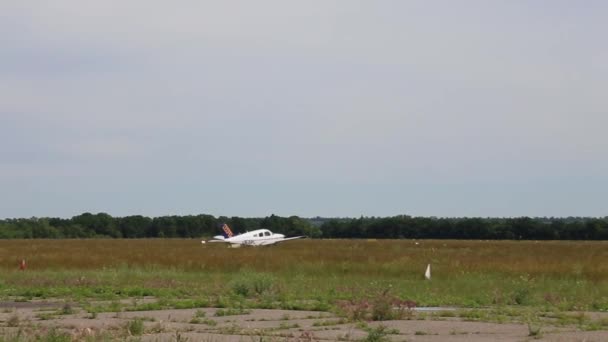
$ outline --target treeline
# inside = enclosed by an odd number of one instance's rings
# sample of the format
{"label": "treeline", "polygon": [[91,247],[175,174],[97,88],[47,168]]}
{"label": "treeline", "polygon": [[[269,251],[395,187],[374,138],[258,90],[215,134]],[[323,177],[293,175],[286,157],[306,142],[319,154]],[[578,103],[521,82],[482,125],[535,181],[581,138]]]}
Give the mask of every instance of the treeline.
{"label": "treeline", "polygon": [[532,218],[528,217],[510,218],[443,218],[413,217],[405,215],[384,218],[330,219],[322,223],[321,228],[324,237],[343,238],[389,238],[393,239],[404,238],[437,239],[498,239],[521,240],[608,240],[608,217],[600,218],[580,218],[576,217],[562,218]]}
{"label": "treeline", "polygon": [[113,217],[105,213],[92,214],[86,213],[68,219],[58,218],[25,218],[0,220],[0,238],[131,238],[188,238],[207,237],[221,234],[220,226],[224,223],[229,224],[233,232],[240,233],[266,227],[272,231],[293,235],[306,235],[312,237],[321,237],[321,232],[319,228],[311,224],[306,220],[295,216],[289,217],[281,217],[274,215],[264,218],[216,217],[209,215],[168,216],[150,218],[145,216],[137,215],[122,217]]}
{"label": "treeline", "polygon": [[121,217],[113,217],[105,213],[92,214],[86,213],[68,219],[60,218],[28,218],[0,220],[0,238],[145,238],[192,238],[207,237],[220,234],[220,225],[227,222],[236,234],[261,228],[288,235],[304,235],[314,238],[374,238],[465,239],[584,240],[608,240],[608,217],[600,218],[532,218],[528,217],[512,218],[446,218],[399,216],[380,218],[372,217],[350,218],[318,218],[306,219],[295,216],[283,217],[273,215],[262,218],[216,217],[209,215],[167,216],[153,218],[137,215]]}

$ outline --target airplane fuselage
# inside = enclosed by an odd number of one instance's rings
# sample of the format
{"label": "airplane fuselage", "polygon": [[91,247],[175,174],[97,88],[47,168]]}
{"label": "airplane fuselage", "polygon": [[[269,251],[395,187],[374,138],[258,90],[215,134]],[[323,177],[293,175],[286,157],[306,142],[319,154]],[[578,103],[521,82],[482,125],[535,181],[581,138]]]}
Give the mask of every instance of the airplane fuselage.
{"label": "airplane fuselage", "polygon": [[213,238],[220,240],[227,243],[240,245],[253,246],[271,245],[281,241],[285,240],[285,235],[276,233],[273,233],[267,229],[260,229],[226,238],[222,236],[217,236]]}

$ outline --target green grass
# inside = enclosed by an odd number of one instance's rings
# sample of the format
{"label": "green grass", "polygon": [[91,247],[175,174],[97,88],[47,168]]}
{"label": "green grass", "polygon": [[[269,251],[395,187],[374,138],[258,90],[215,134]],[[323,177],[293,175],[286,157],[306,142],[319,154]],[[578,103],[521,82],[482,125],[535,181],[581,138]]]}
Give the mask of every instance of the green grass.
{"label": "green grass", "polygon": [[135,336],[139,336],[143,334],[144,330],[144,327],[143,320],[138,318],[127,323],[126,328],[127,331],[129,335]]}
{"label": "green grass", "polygon": [[361,341],[366,342],[381,342],[390,341],[389,337],[388,339],[389,332],[386,327],[386,326],[381,325],[375,328],[370,328],[366,329],[368,333],[368,335]]}
{"label": "green grass", "polygon": [[[420,306],[440,306],[483,307],[501,305],[541,306],[566,310],[608,311],[608,281],[592,281],[578,277],[537,276],[531,282],[496,272],[487,274],[471,273],[443,279],[437,276],[430,282],[406,277],[371,277],[365,274],[347,274],[340,277],[321,273],[292,276],[288,273],[276,275],[275,287],[272,293],[243,297],[231,291],[226,291],[225,286],[233,277],[240,277],[238,273],[216,272],[203,274],[170,270],[158,271],[108,269],[95,271],[33,271],[26,274],[7,272],[0,286],[0,296],[6,299],[19,298],[27,300],[38,299],[64,299],[72,301],[91,299],[110,301],[134,297],[133,292],[128,290],[130,284],[137,283],[143,287],[163,279],[172,279],[171,288],[151,287],[147,289],[146,296],[164,299],[165,303],[148,303],[132,306],[132,310],[156,310],[168,307],[183,308],[230,306],[237,301],[253,307],[296,309],[326,309],[338,300],[362,298],[389,288],[395,296],[414,301]],[[96,277],[98,285],[88,288],[66,286],[64,280],[79,274],[85,274]],[[559,300],[546,300],[549,293],[559,295]],[[105,311],[117,311],[119,307],[103,309]],[[45,280],[45,285],[36,284],[41,279]]]}

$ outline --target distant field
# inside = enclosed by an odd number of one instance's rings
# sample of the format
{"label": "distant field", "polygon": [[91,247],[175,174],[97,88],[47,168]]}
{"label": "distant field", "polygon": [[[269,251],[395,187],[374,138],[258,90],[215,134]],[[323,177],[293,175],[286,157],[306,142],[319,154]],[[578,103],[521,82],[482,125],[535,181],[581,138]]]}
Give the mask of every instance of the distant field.
{"label": "distant field", "polygon": [[[547,306],[562,310],[608,310],[608,242],[461,241],[451,240],[301,240],[270,247],[230,249],[221,244],[201,244],[199,240],[182,239],[103,240],[0,240],[0,267],[4,275],[0,280],[0,294],[5,298],[58,298],[81,300],[94,298],[115,299],[148,296],[178,300],[196,300],[205,305],[214,305],[243,296],[242,306],[283,308],[328,309],[338,300],[368,297],[386,291],[402,299],[413,300],[419,305],[444,305],[464,307],[478,307],[502,305]],[[428,263],[432,264],[432,281],[425,281],[422,276]],[[18,271],[20,259],[26,259],[28,268],[24,271]],[[261,289],[254,289],[256,281]]]}

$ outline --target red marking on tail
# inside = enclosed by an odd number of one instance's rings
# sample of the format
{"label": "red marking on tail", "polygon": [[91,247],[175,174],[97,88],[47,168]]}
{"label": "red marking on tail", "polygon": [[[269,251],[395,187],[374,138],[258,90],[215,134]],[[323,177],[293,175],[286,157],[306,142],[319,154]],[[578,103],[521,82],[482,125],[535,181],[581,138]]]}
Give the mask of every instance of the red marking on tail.
{"label": "red marking on tail", "polygon": [[222,228],[227,238],[233,237],[234,234],[233,233],[230,228],[227,224],[223,224]]}

